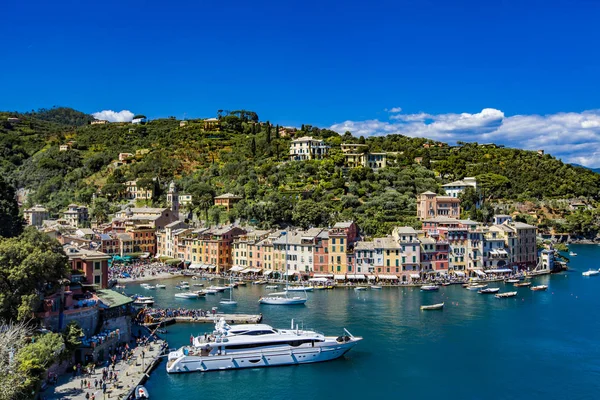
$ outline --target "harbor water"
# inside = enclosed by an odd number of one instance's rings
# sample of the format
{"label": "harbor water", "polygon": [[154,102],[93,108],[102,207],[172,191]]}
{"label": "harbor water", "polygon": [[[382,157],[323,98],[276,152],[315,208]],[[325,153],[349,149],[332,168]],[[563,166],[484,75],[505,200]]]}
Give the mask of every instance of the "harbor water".
{"label": "harbor water", "polygon": [[[583,277],[580,273],[591,268],[600,268],[600,246],[572,245],[571,249],[579,254],[571,260],[569,272],[533,278],[533,284],[546,284],[550,288],[545,292],[533,292],[527,287],[518,288],[502,283],[491,283],[489,287],[500,287],[501,291],[518,290],[518,297],[505,299],[466,290],[459,286],[441,287],[438,292],[422,292],[417,288],[387,288],[363,291],[341,289],[317,291],[308,294],[309,300],[305,306],[277,306],[259,305],[258,298],[268,292],[264,286],[250,285],[233,290],[236,306],[220,305],[218,301],[229,296],[227,292],[194,300],[175,299],[177,279],[163,281],[168,289],[146,290],[134,283],[126,287],[127,294],[139,293],[155,296],[157,307],[218,308],[220,312],[263,314],[263,322],[278,328],[288,328],[292,319],[301,326],[315,329],[329,335],[341,335],[344,328],[365,339],[342,358],[331,362],[294,366],[168,375],[162,362],[145,385],[153,398],[186,400],[202,398],[261,399],[356,399],[392,397],[401,398],[498,399],[542,398],[593,399],[600,393],[600,277]],[[179,323],[165,328],[169,331],[163,336],[172,348],[188,344],[190,336],[213,330],[211,325]],[[419,306],[445,302],[444,311],[421,311]]]}

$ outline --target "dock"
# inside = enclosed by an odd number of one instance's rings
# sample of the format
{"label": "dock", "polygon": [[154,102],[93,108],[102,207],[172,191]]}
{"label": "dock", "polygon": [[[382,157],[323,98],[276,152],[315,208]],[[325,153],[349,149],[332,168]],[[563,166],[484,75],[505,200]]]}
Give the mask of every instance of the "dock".
{"label": "dock", "polygon": [[253,314],[226,314],[216,313],[216,314],[207,315],[202,317],[196,316],[197,317],[178,316],[160,319],[153,318],[151,322],[144,323],[143,326],[150,328],[161,326],[171,325],[175,323],[201,323],[214,324],[216,320],[220,320],[222,317],[228,324],[256,324],[261,322],[263,317],[262,314],[255,315]]}

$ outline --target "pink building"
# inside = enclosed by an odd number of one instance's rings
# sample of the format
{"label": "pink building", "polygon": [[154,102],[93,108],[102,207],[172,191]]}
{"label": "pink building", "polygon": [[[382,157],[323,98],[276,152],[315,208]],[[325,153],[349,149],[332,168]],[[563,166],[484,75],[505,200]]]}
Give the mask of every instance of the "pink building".
{"label": "pink building", "polygon": [[434,218],[440,216],[457,219],[460,218],[460,199],[448,196],[439,196],[432,192],[428,191],[417,196],[417,216],[421,221],[430,218]]}

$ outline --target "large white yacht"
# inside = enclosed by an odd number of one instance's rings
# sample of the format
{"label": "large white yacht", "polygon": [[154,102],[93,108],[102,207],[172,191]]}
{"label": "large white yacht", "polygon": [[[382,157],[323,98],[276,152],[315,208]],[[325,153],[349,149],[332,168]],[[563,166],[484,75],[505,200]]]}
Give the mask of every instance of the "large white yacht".
{"label": "large white yacht", "polygon": [[215,330],[212,335],[203,335],[193,338],[192,346],[185,346],[175,351],[170,352],[168,356],[167,373],[203,372],[230,369],[251,368],[310,363],[328,361],[341,357],[359,342],[363,338],[354,336],[344,329],[344,335],[338,337],[332,336],[325,336],[319,332],[294,328],[293,321],[290,329],[277,329],[265,324],[229,325],[222,319],[215,324]]}

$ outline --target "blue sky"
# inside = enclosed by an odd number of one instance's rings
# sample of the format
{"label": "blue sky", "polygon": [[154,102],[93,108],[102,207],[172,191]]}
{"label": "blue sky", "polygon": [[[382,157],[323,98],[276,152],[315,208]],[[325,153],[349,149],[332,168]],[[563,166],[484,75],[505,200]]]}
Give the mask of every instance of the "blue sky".
{"label": "blue sky", "polygon": [[[364,134],[404,133],[450,140],[497,140],[518,146],[545,147],[569,161],[597,166],[595,154],[600,155],[600,119],[597,93],[600,86],[600,53],[596,49],[600,34],[597,28],[600,1],[348,1],[222,2],[87,1],[83,2],[7,0],[2,7],[4,16],[0,29],[3,47],[0,57],[0,109],[21,111],[64,104],[90,113],[106,110],[129,110],[150,116],[213,117],[217,109],[251,109],[263,119],[284,125],[307,123],[339,129],[351,128]],[[561,136],[573,138],[571,145],[581,150],[564,150]],[[401,114],[384,111],[401,107]],[[510,128],[513,136],[504,133]]]}

